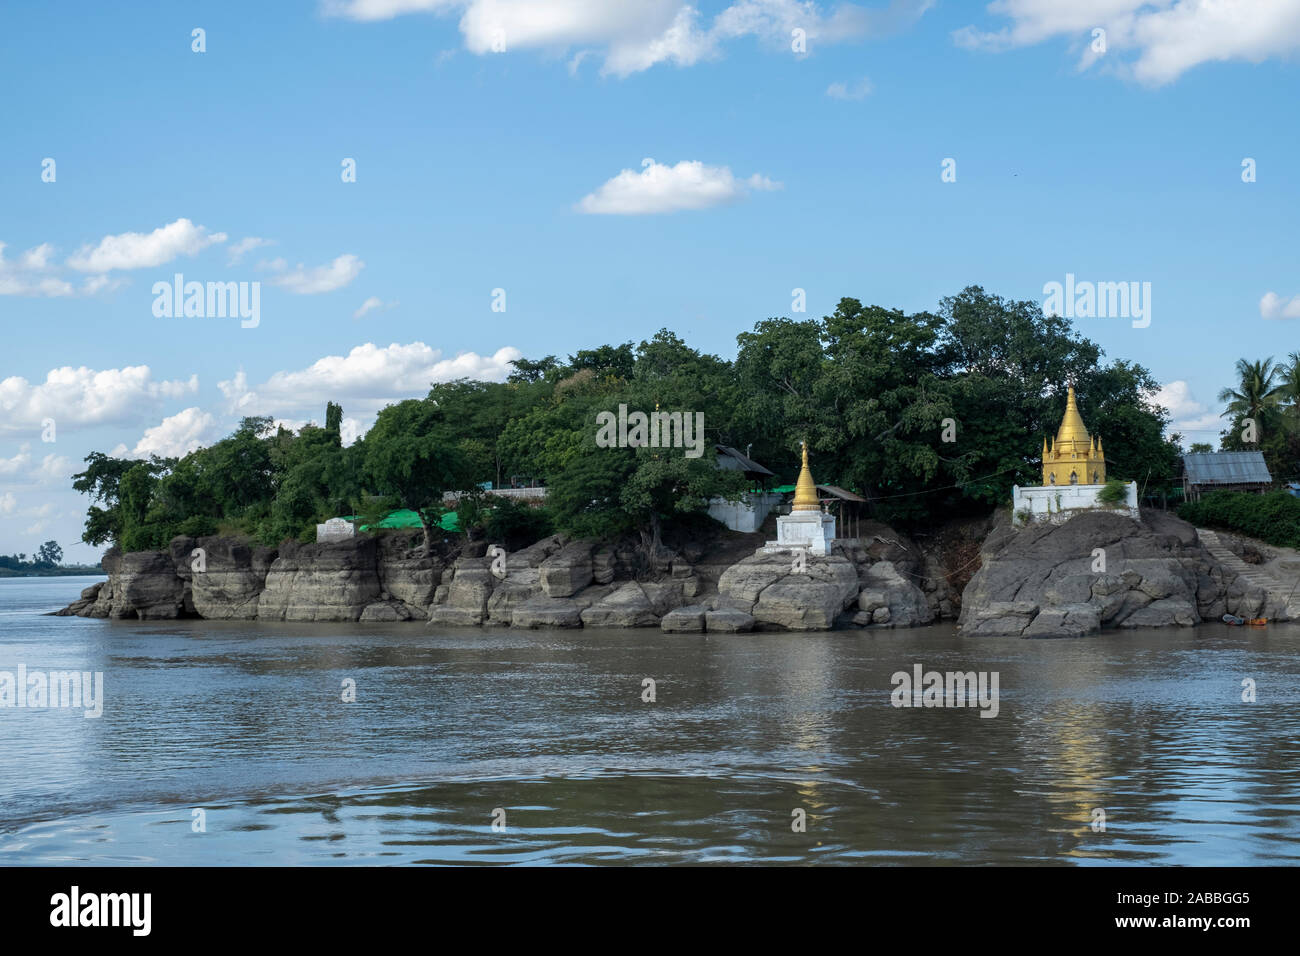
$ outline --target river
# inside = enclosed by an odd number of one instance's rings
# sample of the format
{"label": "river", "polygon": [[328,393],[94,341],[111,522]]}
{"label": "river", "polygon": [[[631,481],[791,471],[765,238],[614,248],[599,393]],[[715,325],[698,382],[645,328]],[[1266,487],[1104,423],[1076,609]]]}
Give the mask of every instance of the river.
{"label": "river", "polygon": [[[426,625],[269,624],[242,622],[122,622],[48,616],[96,578],[0,579],[0,671],[103,673],[103,716],[86,719],[82,709],[0,707],[0,864],[827,863],[916,864],[1283,864],[1300,858],[1300,626],[1139,630],[1069,641],[963,640],[953,627],[804,634],[666,635],[657,630],[434,630]],[[929,669],[997,674],[998,712],[988,719],[975,707],[894,707],[892,676]],[[1243,679],[1254,681],[1256,701],[1243,701]]]}

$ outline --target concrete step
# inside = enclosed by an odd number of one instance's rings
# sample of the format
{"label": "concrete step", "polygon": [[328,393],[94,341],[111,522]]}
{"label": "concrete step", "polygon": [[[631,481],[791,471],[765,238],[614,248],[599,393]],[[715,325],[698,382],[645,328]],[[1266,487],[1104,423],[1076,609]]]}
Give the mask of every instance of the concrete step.
{"label": "concrete step", "polygon": [[1206,529],[1197,529],[1198,537],[1204,547],[1220,564],[1236,573],[1248,583],[1264,592],[1271,607],[1278,609],[1285,608],[1286,616],[1292,619],[1300,618],[1300,588],[1295,587],[1295,582],[1282,582],[1254,566],[1246,564],[1243,560],[1224,545],[1216,532]]}

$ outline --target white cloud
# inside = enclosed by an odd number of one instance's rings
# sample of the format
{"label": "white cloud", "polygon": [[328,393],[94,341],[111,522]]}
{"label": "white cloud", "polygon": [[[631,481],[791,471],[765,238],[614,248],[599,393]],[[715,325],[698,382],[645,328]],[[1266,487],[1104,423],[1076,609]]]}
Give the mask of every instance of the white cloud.
{"label": "white cloud", "polygon": [[371,415],[394,400],[425,396],[431,384],[463,377],[502,382],[513,369],[509,362],[523,356],[517,348],[503,347],[488,357],[471,351],[449,358],[420,341],[405,345],[395,343],[383,348],[369,342],[354,348],[345,356],[325,356],[305,369],[277,372],[263,383],[251,387],[244,372],[240,371],[230,380],[218,383],[230,412],[242,415],[265,414],[289,419],[292,412],[321,410],[329,400],[345,403],[345,409]]}
{"label": "white cloud", "polygon": [[255,249],[273,245],[273,240],[257,237],[246,237],[232,244],[228,250],[228,263],[232,265],[237,264],[245,254]]}
{"label": "white cloud", "polygon": [[198,379],[195,374],[187,381],[160,381],[153,378],[150,368],[142,365],[116,369],[96,370],[85,367],[74,368],[67,366],[50,370],[44,383],[34,384],[16,375],[0,381],[0,431],[40,431],[44,419],[53,419],[59,430],[102,424],[135,422],[142,415],[155,409],[162,401],[198,391]]}
{"label": "white cloud", "polygon": [[386,310],[396,307],[399,303],[396,301],[385,303],[382,299],[373,296],[367,298],[353,314],[353,319],[359,319],[371,312],[377,310]]}
{"label": "white cloud", "polygon": [[801,28],[810,42],[836,42],[870,34],[880,34],[912,22],[933,4],[933,0],[892,0],[884,10],[844,3],[828,14],[813,0],[735,0],[706,25],[695,5],[684,0],[322,0],[322,13],[362,21],[385,20],[408,13],[460,14],[459,25],[465,48],[482,56],[523,49],[562,51],[579,48],[569,63],[571,71],[593,50],[603,53],[602,73],[624,76],[664,63],[687,66],[719,56],[724,42],[753,36],[777,49],[790,50],[791,29]]}
{"label": "white cloud", "polygon": [[0,242],[0,295],[18,295],[38,297],[57,297],[75,295],[75,289],[69,282],[56,277],[42,274],[49,268],[49,260],[54,248],[46,242],[23,252],[16,261],[7,261],[4,254],[6,243]]}
{"label": "white cloud", "polygon": [[834,99],[847,100],[862,100],[871,93],[873,88],[869,79],[864,78],[848,85],[843,82],[834,82],[829,85],[826,91],[826,95]]}
{"label": "white cloud", "polygon": [[[954,32],[955,43],[966,48],[998,51],[1036,44],[1059,36],[1072,37],[1080,51],[1079,69],[1107,60],[1114,68],[1152,87],[1172,82],[1188,70],[1205,62],[1239,60],[1257,63],[1274,56],[1287,56],[1300,50],[1300,0],[1071,0],[996,0],[988,5],[988,13],[1011,19],[1010,25],[989,33],[970,25]],[[1093,51],[1093,29],[1105,29],[1106,52]]]}
{"label": "white cloud", "polygon": [[62,297],[74,295],[76,290],[70,283],[53,277],[33,278],[17,275],[0,273],[0,295],[16,295],[34,297]]}
{"label": "white cloud", "polygon": [[40,464],[35,473],[37,481],[42,484],[50,484],[59,483],[70,479],[76,468],[72,461],[66,457],[53,454],[47,454],[42,459]]}
{"label": "white cloud", "polygon": [[23,443],[16,455],[10,458],[0,458],[0,478],[11,484],[51,484],[64,481],[70,477],[74,466],[68,457],[48,453],[38,463],[34,461],[30,443]]}
{"label": "white cloud", "polygon": [[698,161],[682,161],[671,167],[645,158],[640,173],[627,168],[580,201],[576,206],[583,213],[625,215],[652,214],[705,208],[737,200],[752,190],[770,190],[780,188],[780,184],[757,174],[745,180],[737,180],[728,167],[707,166]]}
{"label": "white cloud", "polygon": [[18,262],[19,269],[37,271],[49,268],[49,261],[53,251],[53,246],[47,242],[28,250],[21,255]]}
{"label": "white cloud", "polygon": [[1300,294],[1287,299],[1269,291],[1259,301],[1259,310],[1262,318],[1272,320],[1300,318]]}
{"label": "white cloud", "polygon": [[0,476],[10,479],[26,470],[31,465],[30,444],[24,444],[21,448],[19,454],[10,459],[0,459]]}
{"label": "white cloud", "polygon": [[210,245],[226,242],[227,236],[223,233],[209,233],[205,226],[197,226],[188,219],[182,218],[145,234],[130,232],[106,236],[93,246],[85,245],[68,259],[68,265],[77,270],[88,272],[105,272],[116,269],[125,270],[159,266],[183,255],[192,257]]}
{"label": "white cloud", "polygon": [[11,492],[6,492],[0,495],[0,515],[8,516],[13,514],[17,506],[17,500]]}
{"label": "white cloud", "polygon": [[[366,433],[373,422],[365,421],[350,417],[344,417],[340,423],[340,439],[344,446],[350,445]],[[315,419],[293,419],[275,418],[267,432],[273,434],[281,427],[295,433],[299,432],[304,426],[311,425],[322,427],[321,422]]]}
{"label": "white cloud", "polygon": [[1177,380],[1161,385],[1150,400],[1170,411],[1171,421],[1168,432],[1183,434],[1188,442],[1197,441],[1207,441],[1213,444],[1224,424],[1219,413],[1208,409],[1205,404],[1195,399],[1188,383],[1184,380]]}
{"label": "white cloud", "polygon": [[[271,280],[294,294],[318,294],[334,291],[347,285],[356,278],[364,267],[364,263],[356,255],[344,254],[325,265],[308,270],[301,264],[294,270]],[[284,260],[276,260],[282,264]]]}
{"label": "white cloud", "polygon": [[130,452],[126,453],[124,445],[121,451],[133,458],[146,458],[151,455],[180,458],[193,451],[210,443],[220,437],[218,422],[214,416],[196,407],[191,407],[163,419],[160,424],[146,429],[143,436]]}
{"label": "white cloud", "polygon": [[464,5],[462,0],[322,0],[321,6],[322,12],[329,16],[339,16],[363,22],[385,20],[404,14],[422,12],[441,12],[454,10]]}

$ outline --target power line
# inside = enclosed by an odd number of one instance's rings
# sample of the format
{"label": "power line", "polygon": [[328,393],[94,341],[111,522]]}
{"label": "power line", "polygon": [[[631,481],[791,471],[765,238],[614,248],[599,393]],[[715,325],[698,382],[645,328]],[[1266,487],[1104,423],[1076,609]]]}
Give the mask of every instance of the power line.
{"label": "power line", "polygon": [[1002,471],[956,484],[907,493],[902,493],[895,495],[884,495],[869,497],[869,501],[883,500],[931,493],[942,490],[949,490],[959,488],[1005,474],[1009,472],[1018,471],[1021,466],[1013,466]]}

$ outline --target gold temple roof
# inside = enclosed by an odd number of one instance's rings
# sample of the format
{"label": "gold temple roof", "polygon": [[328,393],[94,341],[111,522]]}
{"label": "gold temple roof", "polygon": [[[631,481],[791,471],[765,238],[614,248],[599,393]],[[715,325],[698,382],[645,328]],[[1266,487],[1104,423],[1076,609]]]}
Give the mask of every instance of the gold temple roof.
{"label": "gold temple roof", "polygon": [[1079,410],[1074,388],[1070,385],[1067,392],[1067,406],[1054,443],[1050,443],[1045,436],[1043,443],[1043,486],[1066,484],[1103,484],[1106,480],[1106,463],[1101,438],[1089,434]]}
{"label": "gold temple roof", "polygon": [[1068,389],[1066,410],[1056,436],[1055,445],[1072,442],[1079,446],[1086,446],[1091,444],[1091,439],[1085,426],[1078,408],[1074,389],[1071,384]]}

